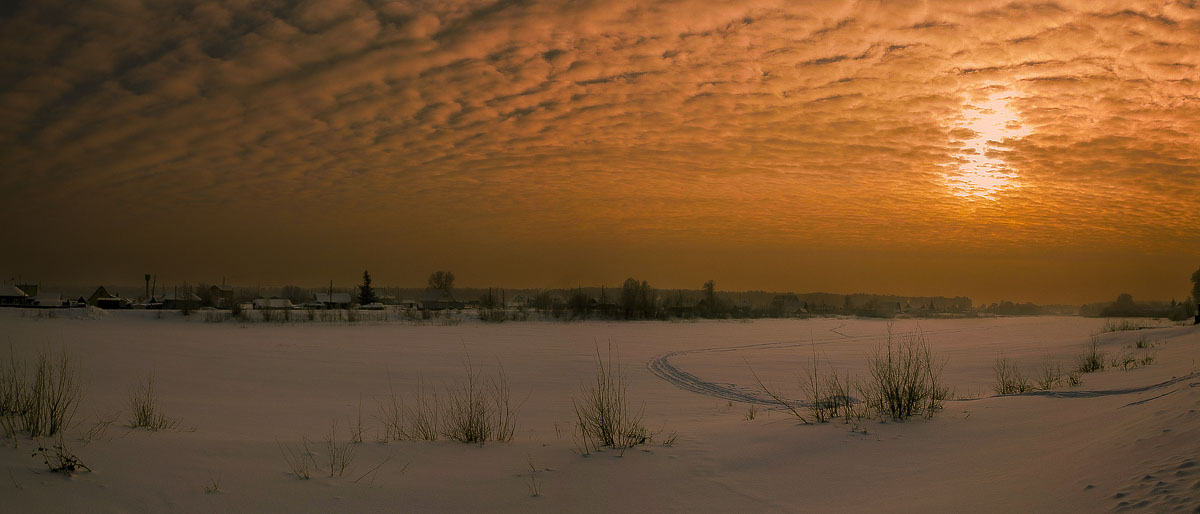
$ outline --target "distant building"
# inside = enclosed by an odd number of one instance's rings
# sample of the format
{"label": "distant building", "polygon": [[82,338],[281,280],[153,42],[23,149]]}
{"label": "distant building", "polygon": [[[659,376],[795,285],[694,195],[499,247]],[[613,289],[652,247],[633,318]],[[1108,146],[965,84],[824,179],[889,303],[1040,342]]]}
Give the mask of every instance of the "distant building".
{"label": "distant building", "polygon": [[448,291],[441,289],[427,289],[420,299],[421,308],[429,310],[441,310],[462,308],[462,304],[456,301]]}
{"label": "distant building", "polygon": [[10,284],[0,284],[0,306],[22,306],[27,304],[29,300],[28,296],[20,287]]}
{"label": "distant building", "polygon": [[209,294],[215,307],[220,308],[227,308],[233,304],[234,298],[234,291],[232,286],[222,284],[220,285],[214,285],[209,288]]}
{"label": "distant building", "polygon": [[40,284],[16,284],[14,285],[27,295],[32,298],[37,296],[41,293]]}
{"label": "distant building", "polygon": [[172,291],[163,295],[161,299],[162,308],[167,309],[180,310],[187,309],[192,310],[197,309],[200,305],[201,300],[199,296],[189,291],[185,292],[176,291]]}
{"label": "distant building", "polygon": [[344,309],[350,306],[352,299],[349,293],[341,292],[336,292],[331,295],[328,293],[315,293],[313,302],[327,309]]}
{"label": "distant building", "polygon": [[263,310],[287,310],[294,309],[295,305],[289,299],[283,298],[259,298],[253,300],[252,305],[254,309]]}
{"label": "distant building", "polygon": [[70,301],[63,298],[60,293],[41,293],[33,297],[31,304],[31,306],[42,308],[61,308],[70,306]]}
{"label": "distant building", "polygon": [[785,294],[781,295],[777,295],[771,300],[770,309],[773,314],[777,316],[792,316],[803,312],[807,312],[802,301],[794,294]]}
{"label": "distant building", "polygon": [[114,293],[109,292],[104,286],[100,286],[87,300],[87,304],[104,309],[118,309],[129,308],[130,301]]}

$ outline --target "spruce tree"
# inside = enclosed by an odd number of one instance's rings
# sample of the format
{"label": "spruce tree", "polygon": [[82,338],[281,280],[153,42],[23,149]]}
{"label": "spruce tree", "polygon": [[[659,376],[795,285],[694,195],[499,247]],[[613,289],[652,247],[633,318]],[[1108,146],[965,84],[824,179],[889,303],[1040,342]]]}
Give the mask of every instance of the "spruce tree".
{"label": "spruce tree", "polygon": [[363,277],[363,283],[359,287],[360,291],[358,300],[360,305],[366,305],[377,302],[377,298],[371,284],[371,278],[368,271],[364,270]]}

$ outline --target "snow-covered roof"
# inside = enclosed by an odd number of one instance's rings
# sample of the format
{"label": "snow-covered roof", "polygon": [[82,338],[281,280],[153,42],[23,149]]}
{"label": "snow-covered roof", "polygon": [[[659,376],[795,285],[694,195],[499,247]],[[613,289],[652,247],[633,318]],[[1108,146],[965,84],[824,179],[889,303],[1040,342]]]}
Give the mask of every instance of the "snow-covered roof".
{"label": "snow-covered roof", "polygon": [[259,298],[253,300],[253,307],[258,308],[287,309],[294,307],[293,303],[289,299],[283,298]]}
{"label": "snow-covered roof", "polygon": [[14,285],[10,284],[0,284],[0,297],[25,297],[27,296],[24,291],[23,291]]}

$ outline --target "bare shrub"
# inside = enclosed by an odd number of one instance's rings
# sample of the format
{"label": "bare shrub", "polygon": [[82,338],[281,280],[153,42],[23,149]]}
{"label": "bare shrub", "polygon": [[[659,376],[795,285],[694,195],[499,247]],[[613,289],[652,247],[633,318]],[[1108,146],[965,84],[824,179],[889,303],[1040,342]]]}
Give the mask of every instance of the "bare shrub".
{"label": "bare shrub", "polygon": [[35,361],[33,379],[18,388],[22,392],[17,413],[20,417],[25,430],[33,437],[53,436],[66,429],[70,423],[77,409],[83,393],[79,380],[77,367],[65,351],[54,354],[47,351],[40,351]]}
{"label": "bare shrub", "polygon": [[1081,373],[1088,373],[1103,370],[1105,366],[1105,354],[1099,347],[1099,337],[1096,335],[1092,335],[1082,354],[1077,357],[1076,362],[1076,370]]}
{"label": "bare shrub", "polygon": [[819,358],[814,344],[812,357],[802,369],[800,382],[801,390],[807,400],[807,408],[817,423],[825,423],[830,416],[830,407],[827,401],[828,394],[825,390],[825,382],[819,370]]}
{"label": "bare shrub", "polygon": [[326,452],[326,462],[330,477],[339,476],[344,475],[345,471],[353,461],[355,456],[355,447],[350,440],[339,444],[337,440],[336,428],[337,424],[336,421],[331,424],[331,428],[324,441],[324,445]]}
{"label": "bare shrub", "polygon": [[152,372],[144,382],[130,389],[129,406],[131,415],[129,423],[132,428],[145,428],[152,431],[166,430],[175,428],[179,423],[179,419],[166,416],[159,409],[157,398],[154,388],[154,375]]}
{"label": "bare shrub", "polygon": [[596,347],[596,369],[592,382],[580,386],[580,396],[571,398],[577,419],[576,426],[583,452],[588,452],[591,448],[608,447],[622,449],[641,444],[647,441],[647,432],[642,423],[644,404],[635,411],[631,409],[627,391],[627,386],[618,355],[614,364],[613,348],[610,344],[607,364]]}
{"label": "bare shrub", "polygon": [[1021,374],[1016,364],[1005,357],[998,356],[993,366],[994,378],[993,390],[998,394],[1003,395],[1023,393],[1031,390],[1030,381]]}
{"label": "bare shrub", "polygon": [[289,469],[292,474],[301,479],[310,479],[312,470],[316,468],[316,464],[315,459],[310,449],[308,439],[302,436],[301,441],[294,447],[288,444],[280,443],[277,439],[277,444],[280,448]]}
{"label": "bare shrub", "polygon": [[26,374],[27,370],[24,361],[16,355],[14,347],[10,345],[9,351],[10,357],[7,363],[0,367],[0,416],[12,414],[17,415],[21,414],[25,408],[26,398]]}
{"label": "bare shrub", "polygon": [[447,438],[465,443],[483,444],[489,441],[506,442],[511,440],[515,432],[515,417],[517,410],[511,405],[510,390],[503,368],[498,368],[496,377],[485,380],[481,372],[475,369],[468,355],[464,361],[466,377],[450,386],[446,389],[446,407],[443,421],[442,434]]}
{"label": "bare shrub", "polygon": [[362,403],[361,396],[358,405],[357,417],[350,421],[351,441],[355,443],[363,443],[363,437],[364,427],[362,413]]}
{"label": "bare shrub", "polygon": [[1046,390],[1056,388],[1064,379],[1064,375],[1060,364],[1049,361],[1045,361],[1042,366],[1036,382],[1039,389]]}
{"label": "bare shrub", "polygon": [[436,392],[427,390],[422,383],[418,382],[417,390],[412,394],[412,404],[405,403],[393,389],[386,399],[378,402],[379,411],[378,418],[384,427],[384,437],[388,440],[420,440],[433,441],[438,439],[441,433],[439,425],[442,407]]}
{"label": "bare shrub", "polygon": [[867,403],[856,399],[853,394],[858,391],[859,396],[864,396],[859,389],[859,381],[851,378],[849,372],[839,374],[836,370],[832,370],[826,374],[825,381],[827,394],[825,401],[833,417],[841,417],[844,423],[852,425],[856,431],[861,425],[863,419],[868,416]]}
{"label": "bare shrub", "polygon": [[888,415],[894,419],[901,420],[920,414],[930,417],[942,408],[950,392],[942,383],[941,376],[946,361],[934,357],[931,348],[919,331],[905,334],[898,338],[894,337],[889,326],[887,342],[870,351],[867,359],[869,378],[859,388],[872,408],[882,415]]}

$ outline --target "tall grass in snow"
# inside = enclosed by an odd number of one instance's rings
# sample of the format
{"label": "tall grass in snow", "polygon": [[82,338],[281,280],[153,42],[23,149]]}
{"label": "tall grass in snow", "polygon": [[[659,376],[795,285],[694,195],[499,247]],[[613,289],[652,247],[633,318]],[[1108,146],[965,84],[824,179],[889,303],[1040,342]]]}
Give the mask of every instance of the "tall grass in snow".
{"label": "tall grass in snow", "polygon": [[576,428],[582,440],[582,449],[586,452],[600,447],[627,448],[645,443],[649,434],[642,424],[644,405],[636,408],[631,407],[627,392],[627,384],[619,360],[619,356],[615,359],[610,345],[607,364],[596,347],[596,368],[592,380],[580,386],[580,395],[572,398],[576,419]]}

